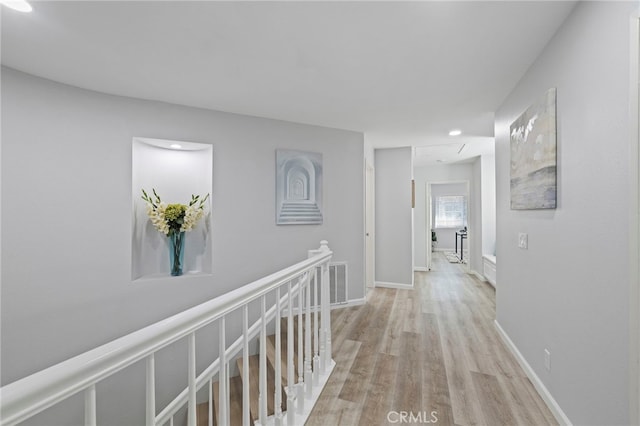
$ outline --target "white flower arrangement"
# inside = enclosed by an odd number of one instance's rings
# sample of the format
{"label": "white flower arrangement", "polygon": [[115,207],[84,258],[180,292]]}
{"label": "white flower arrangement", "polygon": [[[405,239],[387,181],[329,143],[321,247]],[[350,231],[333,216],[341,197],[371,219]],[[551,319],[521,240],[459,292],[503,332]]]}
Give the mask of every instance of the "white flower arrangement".
{"label": "white flower arrangement", "polygon": [[196,224],[204,215],[205,203],[210,195],[208,193],[202,200],[199,195],[192,195],[191,200],[188,205],[180,204],[165,204],[153,188],[153,195],[155,198],[150,197],[144,189],[142,189],[142,199],[147,203],[147,214],[155,228],[160,232],[168,236],[177,233],[191,231]]}

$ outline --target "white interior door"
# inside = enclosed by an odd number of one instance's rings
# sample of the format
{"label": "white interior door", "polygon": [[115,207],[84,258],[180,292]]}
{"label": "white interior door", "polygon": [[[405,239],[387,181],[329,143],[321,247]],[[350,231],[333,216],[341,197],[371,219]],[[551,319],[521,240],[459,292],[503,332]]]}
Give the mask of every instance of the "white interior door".
{"label": "white interior door", "polygon": [[374,216],[374,169],[370,164],[366,163],[365,180],[365,265],[365,281],[366,289],[374,288],[375,276],[375,244],[374,231],[375,227]]}

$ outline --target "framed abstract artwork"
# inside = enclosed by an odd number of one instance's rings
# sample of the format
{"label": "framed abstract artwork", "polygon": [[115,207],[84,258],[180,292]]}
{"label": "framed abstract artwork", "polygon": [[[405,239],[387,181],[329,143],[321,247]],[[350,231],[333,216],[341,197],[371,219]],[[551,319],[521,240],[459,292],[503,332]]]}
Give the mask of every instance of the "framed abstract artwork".
{"label": "framed abstract artwork", "polygon": [[276,225],[323,224],[322,201],[322,182],[323,170],[321,153],[308,152],[291,150],[276,150]]}
{"label": "framed abstract artwork", "polygon": [[517,119],[510,125],[510,152],[511,156],[510,171],[510,204],[512,210],[555,209],[557,205],[557,167],[556,144],[556,89],[552,88],[533,104]]}

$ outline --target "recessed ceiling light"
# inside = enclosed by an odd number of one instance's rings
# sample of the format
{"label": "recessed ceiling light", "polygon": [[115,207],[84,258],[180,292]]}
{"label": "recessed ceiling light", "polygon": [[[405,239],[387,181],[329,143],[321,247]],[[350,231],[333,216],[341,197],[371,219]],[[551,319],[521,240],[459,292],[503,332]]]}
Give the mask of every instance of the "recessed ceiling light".
{"label": "recessed ceiling light", "polygon": [[179,149],[183,147],[179,144],[172,144],[171,143],[170,148],[175,149]]}
{"label": "recessed ceiling light", "polygon": [[449,136],[458,136],[462,134],[462,131],[458,129],[454,129],[449,132]]}
{"label": "recessed ceiling light", "polygon": [[23,0],[0,0],[0,4],[2,4],[14,10],[22,12],[30,12],[33,10],[32,7],[27,1]]}

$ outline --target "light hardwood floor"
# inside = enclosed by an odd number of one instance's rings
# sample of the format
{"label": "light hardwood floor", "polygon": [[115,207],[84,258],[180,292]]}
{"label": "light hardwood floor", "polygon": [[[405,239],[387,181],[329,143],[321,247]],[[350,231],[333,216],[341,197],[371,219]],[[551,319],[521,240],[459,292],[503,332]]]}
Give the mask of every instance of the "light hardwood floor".
{"label": "light hardwood floor", "polygon": [[[365,305],[332,311],[333,357],[337,364],[306,425],[367,425],[408,424],[410,419],[416,424],[457,425],[556,425],[556,421],[516,361],[501,341],[494,328],[495,308],[495,291],[491,286],[465,273],[460,265],[448,263],[442,254],[436,254],[432,271],[416,273],[415,290],[376,288],[371,292]],[[401,422],[401,412],[406,412],[405,422]]]}

